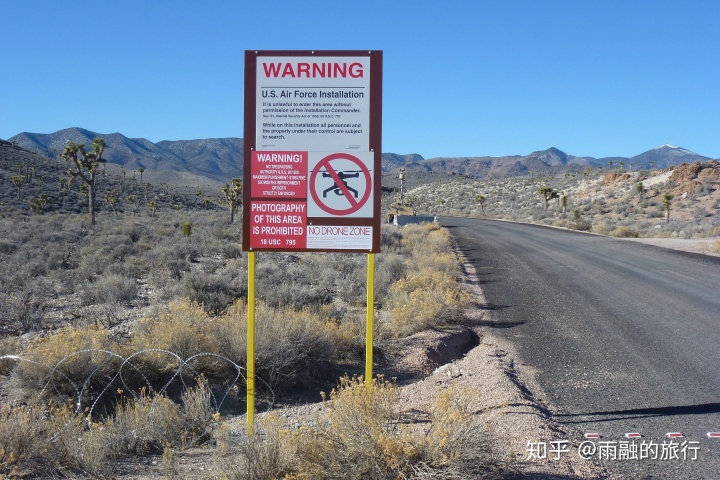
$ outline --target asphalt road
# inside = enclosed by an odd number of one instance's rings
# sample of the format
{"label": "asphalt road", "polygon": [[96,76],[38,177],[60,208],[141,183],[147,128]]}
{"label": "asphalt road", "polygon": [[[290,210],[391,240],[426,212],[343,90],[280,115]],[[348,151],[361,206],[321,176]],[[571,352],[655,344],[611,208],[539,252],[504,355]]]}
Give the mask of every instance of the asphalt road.
{"label": "asphalt road", "polygon": [[[520,361],[537,369],[537,380],[556,419],[575,434],[574,443],[584,442],[584,433],[599,433],[603,437],[593,442],[597,452],[592,456],[612,472],[627,478],[720,478],[720,439],[708,439],[707,432],[720,432],[720,259],[664,249],[635,242],[544,227],[487,220],[441,218],[441,224],[449,229],[470,262],[474,265],[496,326],[493,333],[514,343]],[[625,437],[626,433],[640,433],[643,437],[632,441]],[[675,439],[667,438],[668,432],[681,432],[685,437]]]}

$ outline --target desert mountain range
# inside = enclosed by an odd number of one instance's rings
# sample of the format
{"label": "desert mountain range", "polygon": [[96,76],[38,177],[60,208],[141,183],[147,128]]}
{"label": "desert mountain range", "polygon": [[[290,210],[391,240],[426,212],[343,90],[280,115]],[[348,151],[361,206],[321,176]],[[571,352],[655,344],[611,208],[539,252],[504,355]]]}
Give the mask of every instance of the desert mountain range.
{"label": "desert mountain range", "polygon": [[[44,134],[24,132],[7,139],[24,149],[46,153],[50,156],[59,156],[67,142],[90,144],[95,137],[100,136],[106,141],[105,157],[109,163],[128,170],[144,169],[146,178],[150,181],[162,181],[172,184],[193,184],[225,182],[231,178],[243,176],[243,140],[235,137],[153,142],[143,138],[129,138],[119,133],[103,134],[80,128],[67,128],[54,133]],[[709,158],[682,148],[667,144],[631,157],[610,157],[606,158],[580,157],[566,153],[554,147],[524,155],[493,157],[488,156],[466,157],[442,157],[427,159],[418,154],[401,155],[392,153],[382,153],[382,167],[384,172],[394,172],[403,167],[409,172],[443,174],[455,174],[478,178],[511,176],[550,171],[579,171],[589,166],[624,165],[628,168],[649,168],[651,161],[654,168],[666,168],[671,165],[708,160]]]}

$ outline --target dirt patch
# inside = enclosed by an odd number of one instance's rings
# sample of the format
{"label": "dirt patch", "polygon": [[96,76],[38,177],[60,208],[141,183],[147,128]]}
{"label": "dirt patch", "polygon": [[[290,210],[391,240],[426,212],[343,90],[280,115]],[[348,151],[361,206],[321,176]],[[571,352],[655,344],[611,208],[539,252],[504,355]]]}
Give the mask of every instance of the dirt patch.
{"label": "dirt patch", "polygon": [[469,351],[480,344],[480,338],[474,330],[466,326],[446,326],[418,333],[403,339],[393,346],[393,353],[388,354],[388,361],[378,369],[385,372],[387,376],[396,377],[400,382],[416,380],[431,374],[439,367],[460,359]]}

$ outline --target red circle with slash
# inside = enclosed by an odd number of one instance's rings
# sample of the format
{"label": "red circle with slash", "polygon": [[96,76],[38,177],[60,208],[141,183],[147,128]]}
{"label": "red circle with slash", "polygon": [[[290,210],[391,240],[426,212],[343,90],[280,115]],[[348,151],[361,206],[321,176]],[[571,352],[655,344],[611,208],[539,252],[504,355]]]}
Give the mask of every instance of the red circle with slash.
{"label": "red circle with slash", "polygon": [[[349,215],[357,211],[364,206],[371,194],[372,177],[366,165],[361,160],[354,156],[346,153],[335,153],[322,158],[313,169],[310,176],[310,193],[317,206],[327,213],[335,215]],[[365,183],[365,191],[361,199],[357,200],[354,198],[345,182],[341,177],[331,166],[331,161],[338,159],[348,160],[359,166],[359,171],[363,174]],[[316,185],[315,181],[318,174],[324,168],[325,168],[337,187],[348,201],[350,206],[344,209],[338,209],[325,204],[321,199],[316,190]]]}

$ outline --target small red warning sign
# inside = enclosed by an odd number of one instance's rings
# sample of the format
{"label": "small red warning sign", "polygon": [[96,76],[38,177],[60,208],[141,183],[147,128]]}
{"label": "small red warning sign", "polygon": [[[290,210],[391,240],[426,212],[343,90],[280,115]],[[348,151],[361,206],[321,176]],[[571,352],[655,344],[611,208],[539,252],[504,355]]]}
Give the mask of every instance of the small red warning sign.
{"label": "small red warning sign", "polygon": [[265,198],[282,199],[305,198],[307,190],[307,152],[291,151],[253,151],[251,159],[251,197],[256,198]]}
{"label": "small red warning sign", "polygon": [[252,232],[250,248],[277,249],[306,249],[306,231],[307,219],[305,202],[269,201],[253,201],[250,210],[250,227]]}

